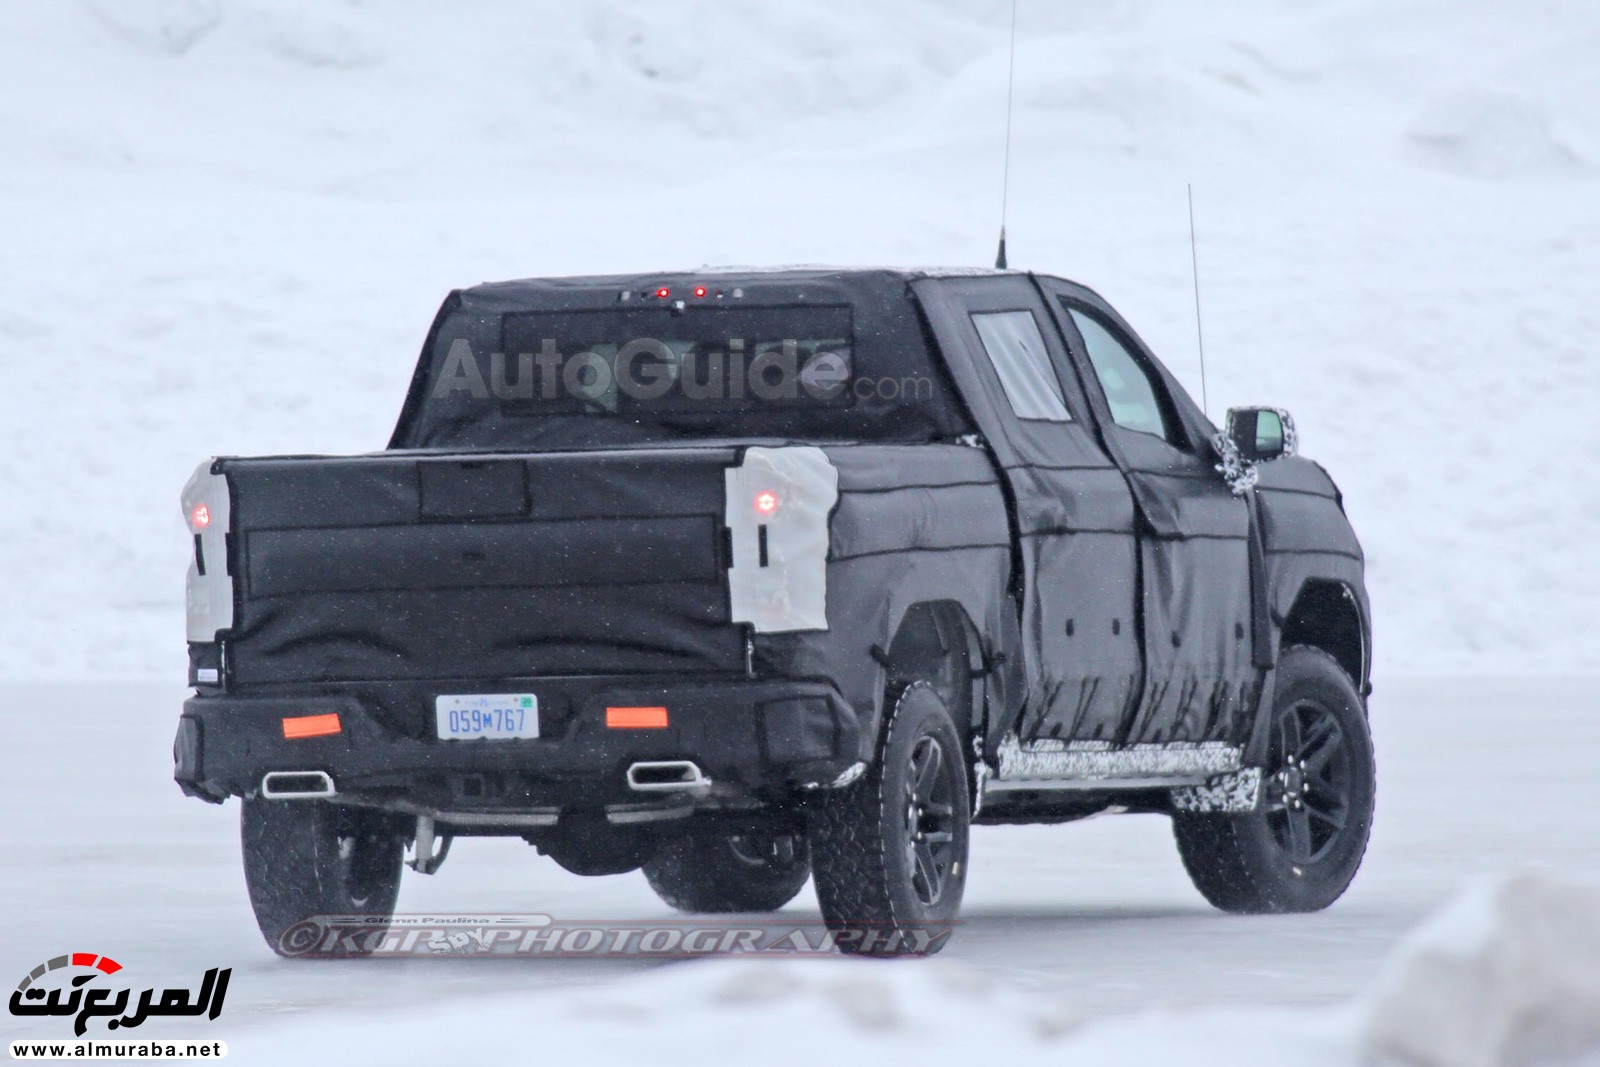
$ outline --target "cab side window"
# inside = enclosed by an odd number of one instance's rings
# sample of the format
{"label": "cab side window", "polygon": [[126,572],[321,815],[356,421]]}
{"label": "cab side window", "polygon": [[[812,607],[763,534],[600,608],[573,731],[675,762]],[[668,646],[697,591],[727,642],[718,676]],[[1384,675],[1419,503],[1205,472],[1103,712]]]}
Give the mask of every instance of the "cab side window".
{"label": "cab side window", "polygon": [[1178,448],[1187,448],[1160,379],[1144,360],[1095,316],[1075,307],[1067,306],[1068,311],[1084,341],[1089,359],[1110,408],[1113,421],[1123,428],[1153,435]]}
{"label": "cab side window", "polygon": [[1011,407],[1018,419],[1071,422],[1043,337],[1031,311],[972,312],[971,319],[986,352],[996,371]]}

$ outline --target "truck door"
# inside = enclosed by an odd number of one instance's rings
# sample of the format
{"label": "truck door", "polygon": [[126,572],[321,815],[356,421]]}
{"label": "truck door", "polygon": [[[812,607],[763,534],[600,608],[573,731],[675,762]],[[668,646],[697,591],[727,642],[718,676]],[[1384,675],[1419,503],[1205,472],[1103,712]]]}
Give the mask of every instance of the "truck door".
{"label": "truck door", "polygon": [[1140,676],[1136,592],[1137,547],[1132,496],[1125,477],[1096,439],[1090,408],[1038,286],[1026,275],[923,279],[913,284],[954,379],[1001,467],[1011,497],[1016,560],[1025,694],[1022,704],[992,715],[990,745],[1014,728],[1024,740],[1046,738],[1115,742],[1126,734],[1137,706]]}
{"label": "truck door", "polygon": [[1048,280],[1043,283],[1105,432],[1104,441],[1128,477],[1139,513],[1140,633],[1145,669],[1145,688],[1124,740],[1130,743],[1239,739],[1255,700],[1250,562],[1250,515],[1245,498],[1234,496],[1217,472],[1205,417],[1121,318],[1100,299],[1082,288]]}

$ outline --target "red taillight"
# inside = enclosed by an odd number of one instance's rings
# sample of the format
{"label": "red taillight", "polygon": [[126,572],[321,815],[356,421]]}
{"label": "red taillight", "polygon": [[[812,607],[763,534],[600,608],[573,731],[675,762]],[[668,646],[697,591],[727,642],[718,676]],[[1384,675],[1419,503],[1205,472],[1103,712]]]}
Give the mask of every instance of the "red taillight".
{"label": "red taillight", "polygon": [[671,291],[669,287],[662,286],[655,291],[655,296],[660,299],[666,299],[670,297]]}
{"label": "red taillight", "polygon": [[653,729],[666,728],[668,724],[668,709],[663,706],[614,706],[605,708],[606,726],[610,729]]}
{"label": "red taillight", "polygon": [[340,734],[342,727],[338,713],[328,713],[306,716],[286,717],[281,720],[284,739],[299,739]]}
{"label": "red taillight", "polygon": [[776,511],[779,505],[779,499],[776,493],[769,491],[762,491],[757,494],[754,501],[755,511],[764,516],[771,515]]}
{"label": "red taillight", "polygon": [[707,294],[707,288],[702,286],[696,286],[693,291],[693,295],[697,298],[704,298]]}
{"label": "red taillight", "polygon": [[209,526],[211,519],[209,508],[206,504],[197,504],[191,511],[190,517],[192,526],[197,530],[203,529]]}

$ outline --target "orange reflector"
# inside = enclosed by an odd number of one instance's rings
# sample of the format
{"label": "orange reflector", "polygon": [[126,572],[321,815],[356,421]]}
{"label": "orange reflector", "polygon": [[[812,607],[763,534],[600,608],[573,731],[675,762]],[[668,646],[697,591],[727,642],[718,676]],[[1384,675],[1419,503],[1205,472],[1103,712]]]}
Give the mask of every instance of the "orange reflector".
{"label": "orange reflector", "polygon": [[283,718],[282,722],[283,736],[287,739],[298,739],[339,734],[342,728],[338,713]]}
{"label": "orange reflector", "polygon": [[614,729],[637,729],[664,728],[668,726],[668,709],[663,706],[646,706],[628,707],[606,707],[606,727]]}

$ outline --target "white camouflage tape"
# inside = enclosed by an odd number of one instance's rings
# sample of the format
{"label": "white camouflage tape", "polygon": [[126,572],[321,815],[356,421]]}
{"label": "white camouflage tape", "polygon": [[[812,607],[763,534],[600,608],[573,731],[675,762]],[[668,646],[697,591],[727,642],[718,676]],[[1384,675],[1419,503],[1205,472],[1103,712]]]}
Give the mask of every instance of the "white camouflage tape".
{"label": "white camouflage tape", "polygon": [[827,630],[826,585],[829,516],[838,498],[838,473],[820,448],[806,446],[772,448],[752,447],[745,451],[742,465],[726,470],[726,524],[732,535],[732,561],[729,578],[732,621],[750,623],[757,633]]}
{"label": "white camouflage tape", "polygon": [[1247,767],[1238,771],[1213,777],[1203,785],[1178,787],[1171,790],[1170,797],[1175,811],[1192,813],[1247,813],[1256,810],[1259,801],[1262,776],[1260,768]]}
{"label": "white camouflage tape", "polygon": [[211,472],[212,459],[199,465],[184,488],[181,498],[185,523],[193,539],[197,535],[206,570],[201,574],[196,553],[191,549],[186,585],[187,641],[197,643],[213,642],[218,631],[233,625],[233,582],[227,567],[226,537],[230,522],[230,500],[226,478]]}
{"label": "white camouflage tape", "polygon": [[1146,777],[1205,777],[1240,770],[1241,749],[1219,742],[1171,742],[1114,748],[1103,742],[1067,742],[1051,739],[1023,742],[1014,734],[1006,734],[998,748],[999,781],[1034,780],[1110,780]]}

